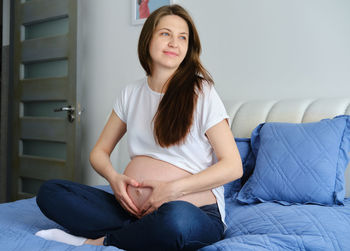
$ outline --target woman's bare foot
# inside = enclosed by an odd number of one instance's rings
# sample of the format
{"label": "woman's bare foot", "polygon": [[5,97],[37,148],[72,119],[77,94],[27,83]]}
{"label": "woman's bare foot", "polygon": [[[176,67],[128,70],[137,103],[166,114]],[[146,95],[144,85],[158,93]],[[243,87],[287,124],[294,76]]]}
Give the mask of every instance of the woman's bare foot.
{"label": "woman's bare foot", "polygon": [[105,237],[100,237],[102,238],[94,239],[87,239],[84,243],[84,244],[95,245],[99,246],[103,246],[103,242]]}

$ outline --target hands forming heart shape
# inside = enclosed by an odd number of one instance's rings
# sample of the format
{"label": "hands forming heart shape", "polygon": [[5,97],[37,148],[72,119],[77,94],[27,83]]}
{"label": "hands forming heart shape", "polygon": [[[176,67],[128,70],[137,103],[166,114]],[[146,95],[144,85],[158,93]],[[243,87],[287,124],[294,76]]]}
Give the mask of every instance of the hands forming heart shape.
{"label": "hands forming heart shape", "polygon": [[127,192],[130,198],[135,205],[139,210],[141,209],[143,204],[145,203],[152,193],[153,189],[150,187],[135,187],[131,185],[128,185],[127,188]]}

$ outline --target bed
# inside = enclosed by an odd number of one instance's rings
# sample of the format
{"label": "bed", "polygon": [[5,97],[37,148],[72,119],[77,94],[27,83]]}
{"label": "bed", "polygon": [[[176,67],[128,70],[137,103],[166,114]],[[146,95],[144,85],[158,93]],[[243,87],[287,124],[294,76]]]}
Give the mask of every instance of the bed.
{"label": "bed", "polygon": [[[350,172],[348,166],[350,146],[350,117],[338,115],[350,115],[350,98],[322,98],[320,99],[301,99],[238,101],[224,102],[230,116],[230,124],[238,146],[244,167],[244,174],[241,179],[225,185],[226,219],[228,227],[223,240],[200,249],[204,251],[215,250],[350,250],[350,177]],[[120,250],[114,247],[99,247],[87,245],[76,247],[52,241],[47,241],[34,235],[38,230],[61,227],[44,216],[37,207],[34,198],[4,204],[0,204],[0,250]],[[108,186],[99,186],[104,190],[111,191]]]}

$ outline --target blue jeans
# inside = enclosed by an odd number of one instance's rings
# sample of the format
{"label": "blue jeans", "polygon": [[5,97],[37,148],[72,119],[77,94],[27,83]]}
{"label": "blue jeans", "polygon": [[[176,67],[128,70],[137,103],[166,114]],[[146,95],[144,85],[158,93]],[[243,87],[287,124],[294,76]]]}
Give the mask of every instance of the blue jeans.
{"label": "blue jeans", "polygon": [[112,245],[122,249],[131,250],[195,250],[218,241],[223,237],[223,226],[218,209],[217,204],[207,205],[199,208],[188,202],[182,201],[172,201],[164,204],[155,211],[139,219],[131,215],[123,209],[115,198],[114,195],[96,188],[64,180],[51,180],[44,183],[39,190],[36,201],[43,214],[67,229],[74,235],[95,239],[105,236],[104,245]]}

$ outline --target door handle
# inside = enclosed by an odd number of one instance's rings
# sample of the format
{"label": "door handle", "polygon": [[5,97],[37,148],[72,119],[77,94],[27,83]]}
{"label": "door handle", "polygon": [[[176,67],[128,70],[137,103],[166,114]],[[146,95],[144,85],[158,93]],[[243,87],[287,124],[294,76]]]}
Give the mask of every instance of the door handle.
{"label": "door handle", "polygon": [[69,105],[68,107],[64,107],[56,108],[55,107],[54,112],[59,112],[66,111],[67,113],[67,117],[68,121],[72,123],[73,122],[75,118],[74,114],[75,110],[75,108]]}

